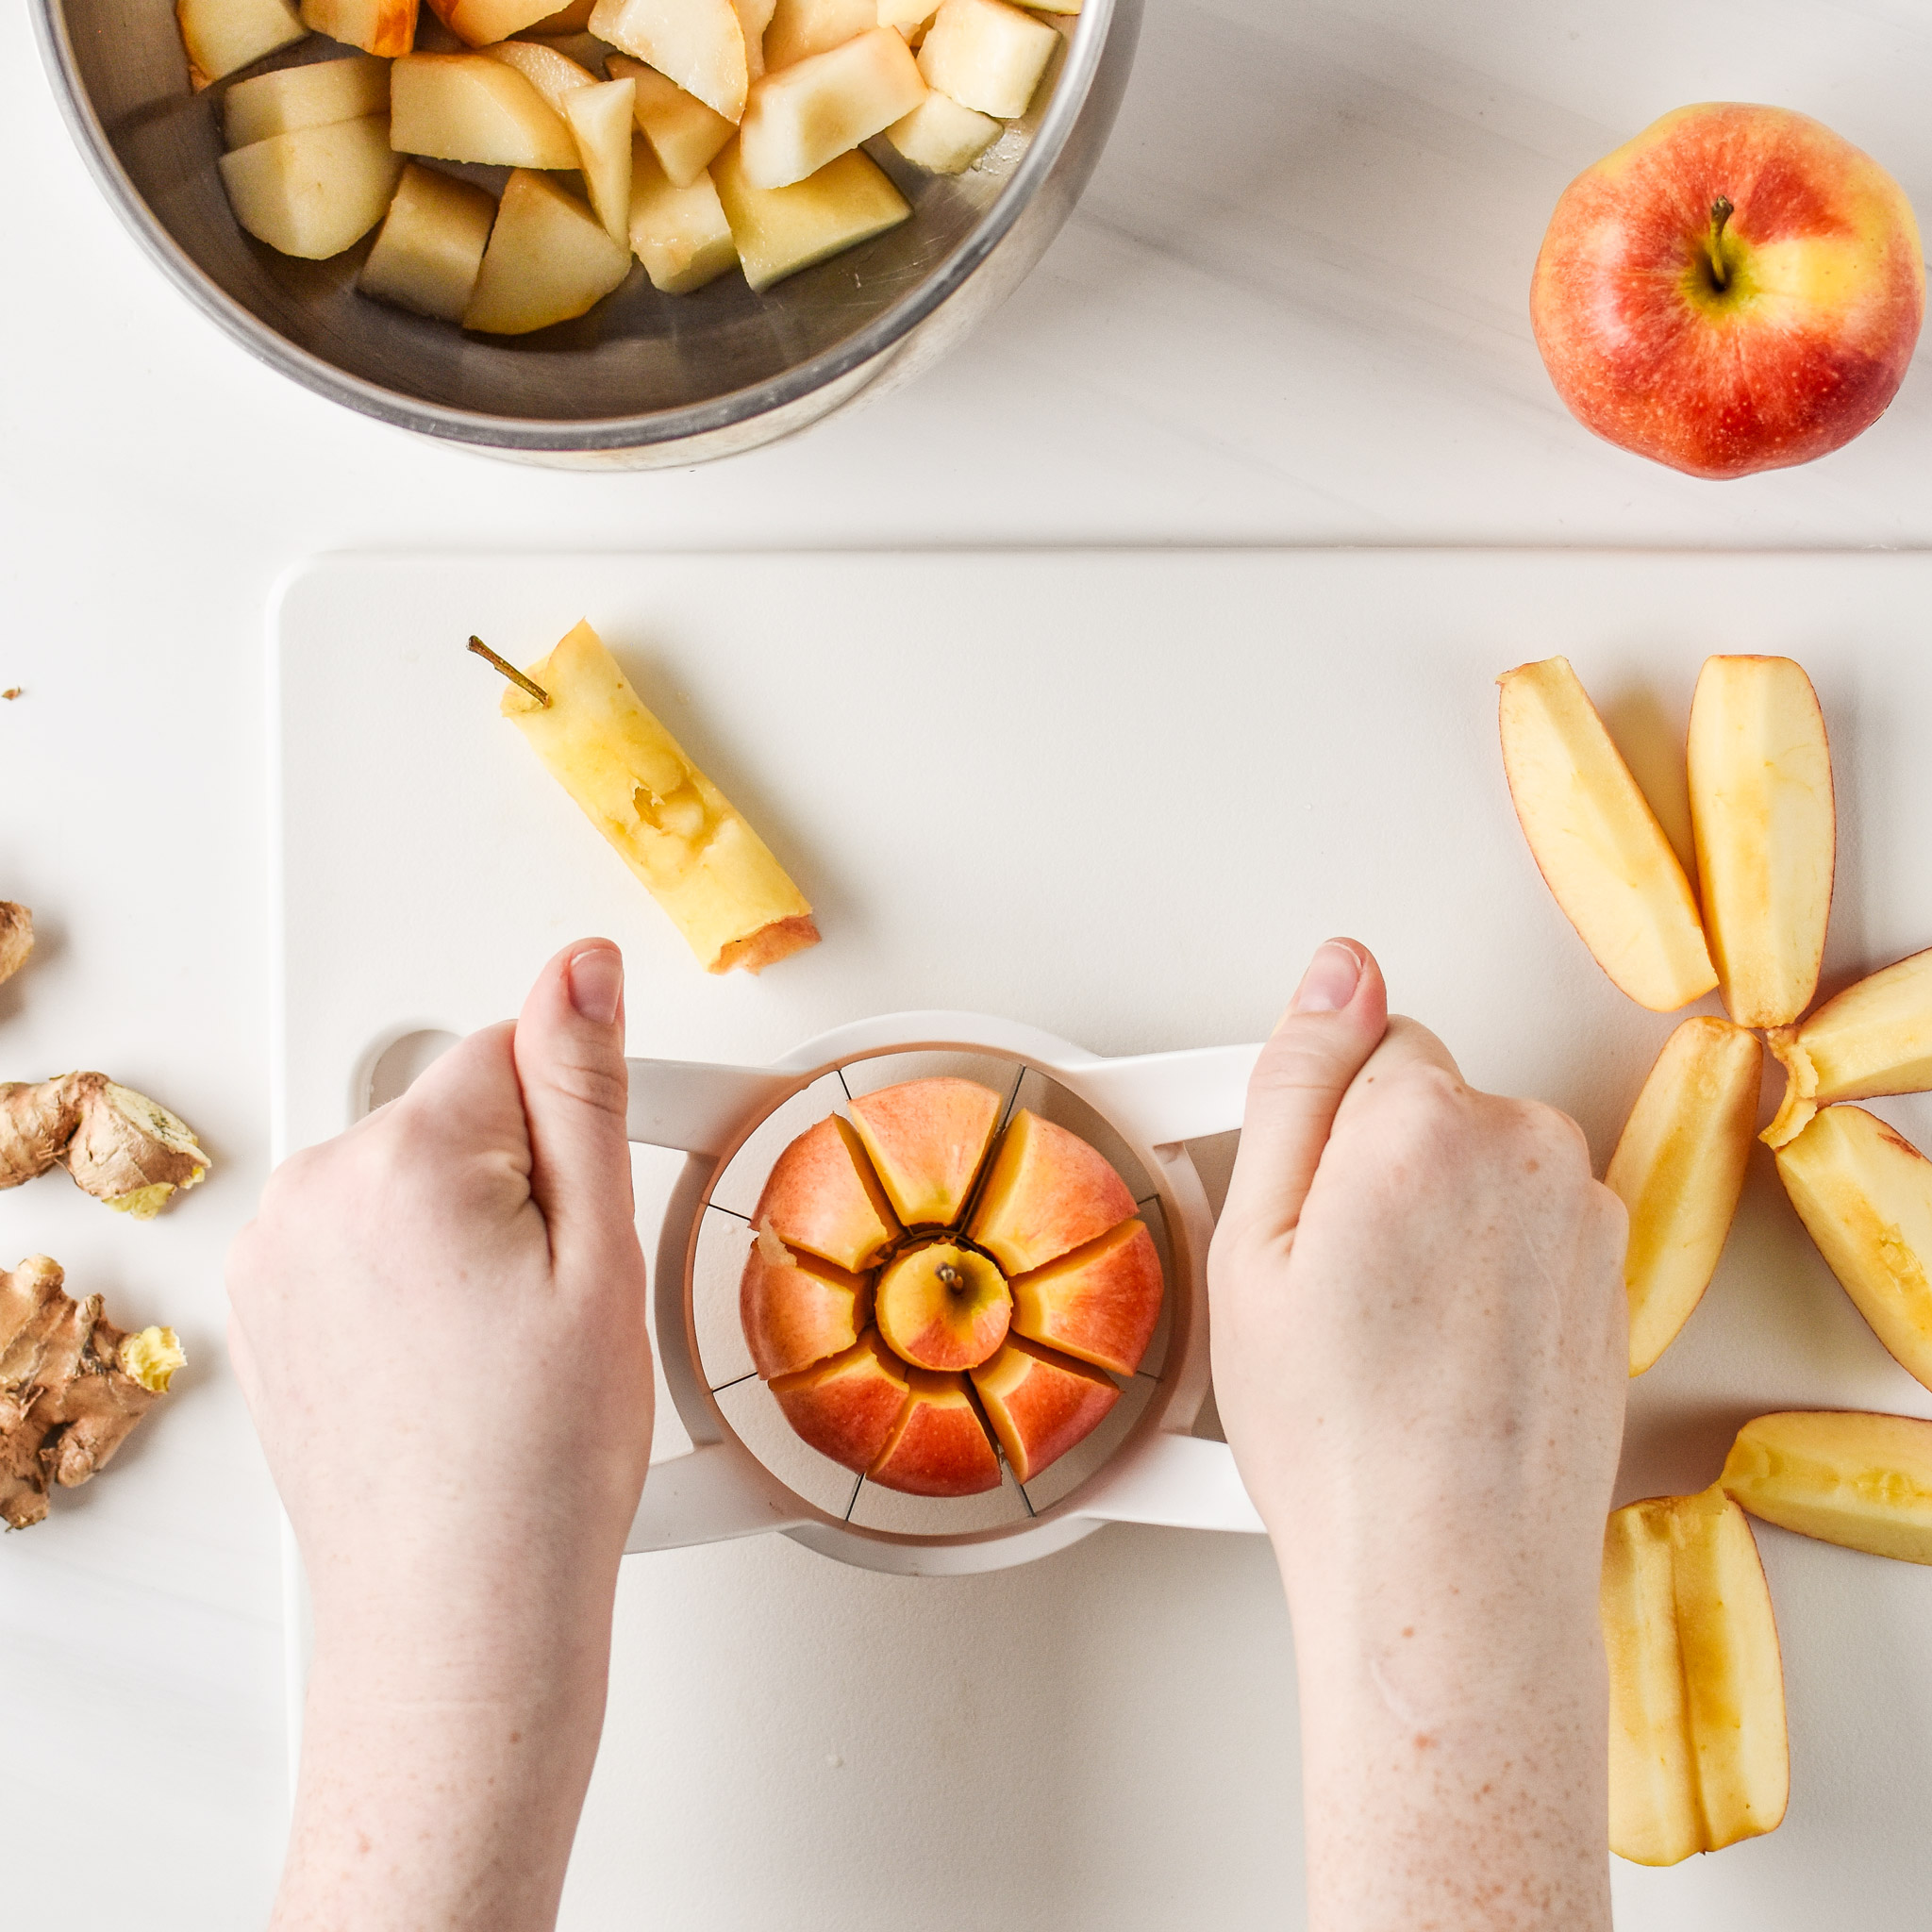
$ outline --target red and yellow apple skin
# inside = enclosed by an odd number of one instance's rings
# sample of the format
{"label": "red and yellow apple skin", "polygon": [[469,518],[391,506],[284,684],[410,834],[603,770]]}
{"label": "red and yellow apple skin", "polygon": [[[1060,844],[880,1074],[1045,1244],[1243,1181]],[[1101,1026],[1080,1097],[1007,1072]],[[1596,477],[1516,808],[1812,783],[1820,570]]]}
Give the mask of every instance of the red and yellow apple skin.
{"label": "red and yellow apple skin", "polygon": [[991,1357],[1006,1339],[1013,1305],[1006,1281],[988,1257],[943,1240],[900,1252],[881,1270],[876,1299],[878,1329],[890,1347],[910,1365],[937,1372],[973,1369]]}
{"label": "red and yellow apple skin", "polygon": [[869,1277],[843,1270],[812,1255],[789,1249],[768,1228],[754,1240],[741,1282],[741,1323],[758,1374],[767,1380],[790,1374],[852,1347],[871,1320],[873,1291]]}
{"label": "red and yellow apple skin", "polygon": [[946,1498],[977,1493],[999,1487],[1001,1475],[997,1456],[974,1408],[962,1374],[936,1374],[915,1368],[905,1371],[911,1389],[892,1434],[868,1472],[873,1481],[905,1492]]}
{"label": "red and yellow apple skin", "polygon": [[853,1124],[900,1221],[908,1226],[951,1226],[963,1209],[992,1138],[1004,1102],[1001,1095],[976,1082],[952,1077],[937,1077],[904,1083],[856,1097],[849,1103]]}
{"label": "red and yellow apple skin", "polygon": [[1137,1372],[1158,1319],[1164,1280],[1158,1254],[1145,1224],[1136,1219],[1009,1284],[1013,1301],[1013,1331],[1121,1375]]}
{"label": "red and yellow apple skin", "polygon": [[849,1272],[867,1270],[903,1231],[850,1124],[836,1114],[817,1124],[788,1145],[773,1168],[753,1215],[755,1226],[769,1227],[787,1244],[811,1253]]}
{"label": "red and yellow apple skin", "polygon": [[770,1380],[769,1386],[791,1427],[809,1446],[855,1472],[865,1472],[887,1446],[907,1407],[909,1391],[908,1373],[880,1340],[875,1329],[870,1329],[851,1349],[805,1370]]}
{"label": "red and yellow apple skin", "polygon": [[1095,1239],[1134,1215],[1136,1203],[1114,1169],[1095,1149],[1068,1130],[1024,1108],[1015,1114],[998,1148],[968,1229],[971,1240],[992,1256],[1008,1278],[1030,1272]]}
{"label": "red and yellow apple skin", "polygon": [[1535,269],[1530,309],[1538,346],[1563,402],[1585,426],[1620,446],[1699,477],[1720,479],[1805,462],[1840,447],[1875,422],[1896,392],[1919,335],[1924,302],[1924,264],[1913,211],[1897,183],[1869,157],[1817,122],[1785,108],[1716,102],[1673,111],[1577,177],[1557,202]]}
{"label": "red and yellow apple skin", "polygon": [[1017,1480],[1025,1482],[1084,1439],[1104,1419],[1120,1396],[1120,1388],[1105,1374],[1014,1337],[990,1361],[972,1371],[971,1378]]}

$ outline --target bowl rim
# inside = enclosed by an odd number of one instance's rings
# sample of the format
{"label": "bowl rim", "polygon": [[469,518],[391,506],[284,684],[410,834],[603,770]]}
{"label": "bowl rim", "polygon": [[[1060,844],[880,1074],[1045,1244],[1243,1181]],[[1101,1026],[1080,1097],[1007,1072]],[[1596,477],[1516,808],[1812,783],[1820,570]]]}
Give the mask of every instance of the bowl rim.
{"label": "bowl rim", "polygon": [[788,408],[858,371],[905,341],[976,272],[1009,231],[1057,162],[1091,89],[1117,0],[1083,0],[1053,95],[1025,153],[991,205],[950,253],[897,302],[853,335],[764,380],[692,405],[636,415],[558,419],[501,415],[433,403],[350,374],[282,335],[212,280],[162,224],[122,165],[81,78],[66,17],[66,0],[32,0],[31,12],[44,67],[72,138],[102,193],[144,252],[179,291],[253,357],[319,395],[380,421],[445,441],[513,451],[613,452],[670,444],[716,434]]}

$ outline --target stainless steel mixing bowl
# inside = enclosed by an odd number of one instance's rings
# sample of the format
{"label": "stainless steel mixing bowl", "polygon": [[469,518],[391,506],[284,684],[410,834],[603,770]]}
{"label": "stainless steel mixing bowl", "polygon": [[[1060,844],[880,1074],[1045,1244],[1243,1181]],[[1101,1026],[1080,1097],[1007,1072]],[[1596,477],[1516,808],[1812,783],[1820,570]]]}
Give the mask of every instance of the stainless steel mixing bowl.
{"label": "stainless steel mixing bowl", "polygon": [[[514,459],[567,467],[639,468],[685,465],[753,447],[806,426],[866,392],[875,394],[926,367],[1016,287],[1066,219],[1100,154],[1124,89],[1140,23],[1141,0],[1087,0],[1031,113],[963,176],[925,175],[879,141],[870,147],[913,205],[914,217],[888,234],[756,295],[735,275],[689,296],[660,296],[639,273],[587,316],[523,339],[472,336],[357,295],[352,282],[370,243],[321,263],[282,257],[245,235],[235,222],[217,176],[218,116],[208,94],[192,94],[170,0],[30,0],[47,68],[76,142],[109,202],[157,263],[191,299],[253,355],[318,393],[391,424]],[[314,39],[287,58],[313,58]]]}

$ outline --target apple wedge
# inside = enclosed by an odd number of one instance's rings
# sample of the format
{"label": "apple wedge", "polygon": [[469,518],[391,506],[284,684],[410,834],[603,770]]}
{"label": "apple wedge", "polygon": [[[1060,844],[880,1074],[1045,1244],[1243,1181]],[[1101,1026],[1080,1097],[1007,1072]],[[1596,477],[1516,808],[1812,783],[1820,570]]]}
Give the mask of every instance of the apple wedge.
{"label": "apple wedge", "polygon": [[1895,1415],[1842,1411],[1799,1411],[1765,1415],[1745,1424],[1736,1438],[1720,1481],[1724,1491],[1753,1515],[1806,1536],[1894,1559],[1932,1565],[1932,1422]]}
{"label": "apple wedge", "polygon": [[845,1352],[804,1370],[774,1379],[767,1385],[791,1427],[809,1446],[855,1472],[865,1472],[884,1452],[907,1408],[910,1391],[908,1371],[891,1355],[874,1328]]}
{"label": "apple wedge", "polygon": [[1135,1215],[1135,1203],[1124,1181],[1101,1154],[1068,1130],[1024,1108],[1016,1113],[1001,1140],[968,1228],[972,1240],[992,1256],[1009,1278],[1025,1274],[1102,1236]]}
{"label": "apple wedge", "polygon": [[512,40],[481,48],[476,51],[522,74],[558,119],[566,119],[564,101],[566,95],[575,90],[598,84],[598,77],[589,67],[554,47],[532,41]]}
{"label": "apple wedge", "polygon": [[418,19],[418,0],[302,0],[301,18],[307,26],[340,42],[383,58],[393,58],[409,53],[413,48]]}
{"label": "apple wedge", "polygon": [[1835,865],[1835,825],[1831,764],[1822,711],[1807,675],[1790,658],[1720,655],[1705,661],[1692,703],[1688,741],[1689,787],[1705,928],[1725,1007],[1739,1024],[1770,1027],[1797,1021],[1814,995],[1824,951]]}
{"label": "apple wedge", "polygon": [[758,1199],[753,1220],[759,1228],[768,1224],[782,1241],[854,1273],[870,1268],[903,1231],[849,1122],[834,1114],[791,1141],[774,1164]]}
{"label": "apple wedge", "polygon": [[1014,1307],[1012,1325],[1016,1333],[1124,1377],[1137,1372],[1158,1319],[1163,1294],[1163,1274],[1158,1250],[1145,1224],[1135,1218],[1035,1271],[1018,1275],[1009,1284]]}
{"label": "apple wedge", "polygon": [[1748,1521],[1716,1487],[1696,1495],[1646,1500],[1612,1513],[1606,1530],[1601,1607],[1610,1681],[1610,1849],[1633,1862],[1662,1867],[1771,1831],[1782,1821],[1789,1791],[1789,1759],[1781,1661],[1771,1599]]}
{"label": "apple wedge", "polygon": [[756,1232],[741,1281],[741,1324],[758,1374],[768,1380],[793,1373],[853,1347],[872,1321],[873,1291],[869,1276],[842,1270],[813,1256],[791,1251],[768,1224]]}
{"label": "apple wedge", "polygon": [[610,45],[643,61],[735,125],[743,113],[750,76],[742,25],[731,0],[599,0],[591,19],[591,31]]}
{"label": "apple wedge", "polygon": [[303,128],[387,113],[389,97],[388,62],[363,55],[280,69],[233,83],[225,92],[222,100],[224,140],[230,150]]}
{"label": "apple wedge", "polygon": [[631,191],[634,87],[629,78],[618,78],[571,90],[564,97],[564,117],[577,144],[584,179],[592,208],[618,247],[628,251]]}
{"label": "apple wedge", "polygon": [[1761,1137],[1775,1149],[1795,1137],[1826,1103],[1932,1089],[1932,952],[1926,950],[1865,978],[1824,1005],[1799,1024],[1777,1027],[1767,1034],[1767,1043],[1784,1068],[1788,1082],[1778,1114]]}
{"label": "apple wedge", "polygon": [[670,182],[642,136],[634,133],[627,242],[655,288],[664,293],[682,294],[698,291],[738,264],[737,247],[710,176],[701,169],[692,182],[680,189]]}
{"label": "apple wedge", "polygon": [[1862,1108],[1841,1104],[1822,1109],[1802,1132],[1775,1151],[1779,1173],[1792,1205],[1832,1271],[1886,1349],[1921,1383],[1932,1389],[1932,1285],[1928,1285],[1926,1262],[1932,1256],[1932,1163],[1888,1125]]}
{"label": "apple wedge", "polygon": [[1061,43],[1058,30],[1004,0],[942,0],[922,44],[917,65],[927,85],[969,108],[1003,120],[1024,115],[1055,51]]}
{"label": "apple wedge", "polygon": [[431,11],[466,44],[478,48],[500,42],[535,25],[545,17],[541,0],[426,0]]}
{"label": "apple wedge", "polygon": [[1555,658],[1520,667],[1502,675],[1499,713],[1504,766],[1514,806],[1533,856],[1559,907],[1612,982],[1642,1007],[1670,1012],[1710,991],[1717,982],[1688,879],[1662,830],[1566,658]]}
{"label": "apple wedge", "polygon": [[932,173],[959,174],[980,157],[1002,133],[1002,123],[963,106],[938,91],[929,90],[919,106],[885,130],[886,138],[906,159]]}
{"label": "apple wedge", "polygon": [[285,0],[176,0],[176,20],[190,66],[191,84],[197,92],[281,48],[305,38],[309,30]]}
{"label": "apple wedge", "polygon": [[535,170],[575,169],[579,160],[576,144],[563,120],[522,74],[487,54],[411,55],[393,62],[391,77],[391,141],[399,152],[425,158]]}
{"label": "apple wedge", "polygon": [[750,286],[757,291],[882,233],[908,218],[911,208],[875,163],[858,150],[842,155],[802,182],[774,190],[758,190],[746,177],[741,163],[739,143],[734,141],[719,156],[709,170]]}
{"label": "apple wedge", "polygon": [[991,1360],[972,1370],[971,1378],[1016,1479],[1024,1484],[1087,1437],[1119,1401],[1120,1390],[1110,1378],[1090,1367],[1018,1339],[1009,1339]]}
{"label": "apple wedge", "polygon": [[746,181],[767,191],[795,184],[910,112],[927,93],[906,41],[889,27],[875,27],[839,47],[797,62],[762,79],[751,89],[740,128],[739,152]]}
{"label": "apple wedge", "polygon": [[910,42],[928,27],[937,10],[941,0],[877,0],[876,9],[878,25],[895,29]]}
{"label": "apple wedge", "polygon": [[1012,1305],[1006,1282],[993,1263],[982,1255],[950,1241],[939,1241],[899,1252],[883,1268],[877,1285],[876,1316],[880,1335],[897,1356],[915,1366],[938,1372],[977,1368],[996,1352],[1007,1336]]}
{"label": "apple wedge", "polygon": [[948,1497],[978,1493],[999,1487],[1001,1476],[997,1455],[975,1409],[963,1374],[936,1374],[913,1367],[905,1372],[910,1389],[904,1409],[887,1443],[867,1471],[869,1479],[892,1490],[920,1495]]}
{"label": "apple wedge", "polygon": [[458,324],[468,307],[496,215],[496,201],[484,189],[412,162],[406,166],[380,231],[356,282],[360,292],[421,314]]}
{"label": "apple wedge", "polygon": [[405,163],[391,146],[387,122],[380,115],[303,128],[235,149],[220,157],[217,164],[236,219],[248,233],[285,255],[314,260],[341,253],[382,220]]}
{"label": "apple wedge", "polygon": [[619,53],[607,58],[607,71],[614,77],[628,77],[635,88],[634,120],[671,185],[690,189],[734,134],[734,125],[641,61]]}
{"label": "apple wedge", "polygon": [[875,0],[777,0],[764,36],[763,56],[766,73],[771,73],[846,42],[882,24]]}
{"label": "apple wedge", "polygon": [[1606,1174],[1606,1184],[1625,1205],[1630,1222],[1624,1277],[1630,1304],[1629,1373],[1634,1378],[1655,1364],[1696,1307],[1715,1272],[1740,1198],[1752,1144],[1763,1057],[1757,1036],[1745,1028],[1713,1017],[1692,1017],[1675,1028],[1645,1080]]}
{"label": "apple wedge", "polygon": [[851,1121],[900,1221],[908,1226],[951,1225],[964,1208],[990,1146],[1004,1103],[1002,1096],[979,1083],[955,1077],[936,1077],[906,1082],[855,1096],[850,1103]]}
{"label": "apple wedge", "polygon": [[591,210],[544,174],[518,168],[510,174],[461,326],[475,332],[521,335],[580,316],[623,283],[631,269],[628,250],[615,242]]}

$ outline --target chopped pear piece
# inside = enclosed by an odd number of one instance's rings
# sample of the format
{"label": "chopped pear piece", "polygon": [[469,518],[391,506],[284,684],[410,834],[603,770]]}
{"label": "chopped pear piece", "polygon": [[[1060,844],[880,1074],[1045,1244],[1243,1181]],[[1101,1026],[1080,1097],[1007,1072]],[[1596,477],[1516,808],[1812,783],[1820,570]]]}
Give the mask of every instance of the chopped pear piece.
{"label": "chopped pear piece", "polygon": [[509,176],[461,325],[466,329],[493,334],[523,334],[581,316],[625,279],[630,268],[630,254],[612,241],[603,225],[585,205],[542,174],[519,168]]}
{"label": "chopped pear piece", "polygon": [[740,129],[740,157],[745,178],[754,188],[774,189],[793,185],[910,112],[926,94],[916,62],[901,35],[889,27],[876,27],[839,47],[797,62],[761,80],[751,90]]}
{"label": "chopped pear piece", "polygon": [[1927,1285],[1926,1257],[1932,1255],[1932,1164],[1894,1130],[1862,1108],[1841,1105],[1825,1108],[1795,1138],[1775,1151],[1779,1173],[1793,1206],[1829,1266],[1884,1346],[1920,1382],[1932,1389],[1932,1285]]}
{"label": "chopped pear piece", "polygon": [[332,39],[377,57],[395,58],[413,50],[418,16],[418,0],[302,0],[301,16],[306,25]]}
{"label": "chopped pear piece", "polygon": [[1799,1411],[1765,1415],[1745,1424],[1736,1438],[1720,1481],[1724,1491],[1751,1513],[1790,1530],[1873,1555],[1932,1565],[1932,1421],[1886,1414],[1837,1411]]}
{"label": "chopped pear piece", "polygon": [[497,211],[495,201],[484,189],[412,162],[406,167],[380,233],[358,275],[358,287],[362,292],[425,315],[458,325],[470,301]]}
{"label": "chopped pear piece", "polygon": [[629,78],[618,78],[572,90],[564,98],[565,118],[578,145],[583,174],[591,207],[619,248],[626,248],[631,194],[634,88]]}
{"label": "chopped pear piece", "polygon": [[1001,135],[1002,123],[959,104],[937,90],[929,90],[918,107],[885,130],[886,137],[906,159],[933,173],[958,174],[971,165]]}
{"label": "chopped pear piece", "polygon": [[391,151],[386,119],[373,116],[303,128],[230,151],[219,158],[218,166],[237,220],[251,235],[286,255],[320,260],[344,251],[383,218],[403,167],[402,157]]}
{"label": "chopped pear piece", "polygon": [[458,38],[472,47],[490,45],[534,26],[547,17],[542,10],[542,0],[426,0],[432,12]]}
{"label": "chopped pear piece", "polygon": [[1701,1016],[1688,1019],[1671,1035],[1646,1079],[1606,1173],[1606,1185],[1624,1201],[1630,1220],[1624,1275],[1630,1303],[1629,1372],[1634,1377],[1651,1367],[1674,1340],[1706,1291],[1722,1253],[1745,1178],[1760,1082],[1762,1051],[1755,1033],[1721,1019]]}
{"label": "chopped pear piece", "polygon": [[1051,58],[1061,42],[1057,30],[1005,0],[943,0],[923,42],[917,64],[928,86],[974,109],[1005,120],[1024,115]]}
{"label": "chopped pear piece", "polygon": [[591,32],[618,49],[646,62],[730,122],[737,123],[743,112],[750,75],[742,25],[731,0],[599,0],[591,17]]}
{"label": "chopped pear piece", "polygon": [[634,119],[673,187],[691,188],[734,134],[734,125],[645,63],[618,53],[608,57],[608,71],[614,76],[630,77],[635,89]]}
{"label": "chopped pear piece", "polygon": [[552,111],[560,117],[565,117],[564,96],[573,90],[597,84],[598,77],[590,68],[552,46],[531,41],[510,40],[482,48],[477,51],[514,69],[527,79]]}
{"label": "chopped pear piece", "polygon": [[1873,974],[1841,992],[1797,1025],[1773,1028],[1766,1043],[1786,1070],[1787,1085],[1779,1113],[1761,1138],[1775,1149],[1798,1135],[1824,1104],[1932,1089],[1932,951],[1924,951]]}
{"label": "chopped pear piece", "polygon": [[663,293],[683,294],[702,288],[738,264],[737,248],[710,176],[701,171],[695,181],[681,188],[670,181],[641,135],[635,141],[631,178],[628,241],[653,285]]}
{"label": "chopped pear piece", "polygon": [[594,80],[608,77],[606,66],[608,51],[602,42],[587,32],[539,35],[533,28],[509,42],[497,44],[522,44],[538,46],[558,53],[586,70]]}
{"label": "chopped pear piece", "polygon": [[1774,657],[1719,656],[1706,659],[1692,702],[1688,744],[1690,795],[1705,928],[1724,999],[1734,1021],[1751,1026],[1783,1025],[1798,1019],[1813,998],[1824,951],[1835,865],[1835,826],[1831,765],[1823,714],[1807,675],[1793,660]]}
{"label": "chopped pear piece", "polygon": [[1499,714],[1504,765],[1515,809],[1536,861],[1558,905],[1611,981],[1641,1006],[1670,1012],[1710,991],[1717,981],[1685,871],[1566,658],[1555,658],[1519,667],[1502,675]]}
{"label": "chopped pear piece", "polygon": [[281,48],[306,37],[308,30],[284,0],[176,0],[176,20],[189,61],[191,83],[196,92]]}
{"label": "chopped pear piece", "polygon": [[410,56],[394,62],[391,79],[391,139],[397,151],[436,159],[537,169],[575,169],[580,158],[568,126],[524,75],[487,53]]}
{"label": "chopped pear piece", "polygon": [[875,0],[777,0],[764,37],[763,56],[767,74],[840,45],[881,24]]}
{"label": "chopped pear piece", "polygon": [[765,72],[763,38],[772,17],[776,0],[734,0],[734,8],[738,15],[746,51],[748,83],[756,83]]}
{"label": "chopped pear piece", "polygon": [[755,972],[819,940],[809,905],[751,827],[642,704],[589,623],[581,623],[526,674],[552,700],[544,707],[514,685],[504,692],[501,709],[519,726],[545,765],[668,913],[708,972],[722,973],[738,966]]}
{"label": "chopped pear piece", "polygon": [[225,92],[222,105],[225,142],[231,150],[302,128],[387,113],[389,67],[384,60],[358,56],[280,69],[233,83]]}
{"label": "chopped pear piece", "polygon": [[937,11],[939,0],[876,0],[877,22],[880,25],[892,27],[909,41],[928,26]]}
{"label": "chopped pear piece", "polygon": [[1610,1684],[1610,1847],[1618,1856],[1644,1865],[1664,1866],[1774,1830],[1783,1819],[1789,1793],[1789,1754],[1780,1652],[1771,1599],[1749,1524],[1738,1506],[1715,1487],[1697,1495],[1646,1500],[1613,1512],[1607,1524],[1601,1603]]}
{"label": "chopped pear piece", "polygon": [[875,163],[858,150],[843,155],[800,183],[774,190],[756,189],[744,176],[735,142],[720,154],[710,172],[751,288],[762,291],[787,276],[888,230],[909,216],[911,208]]}

